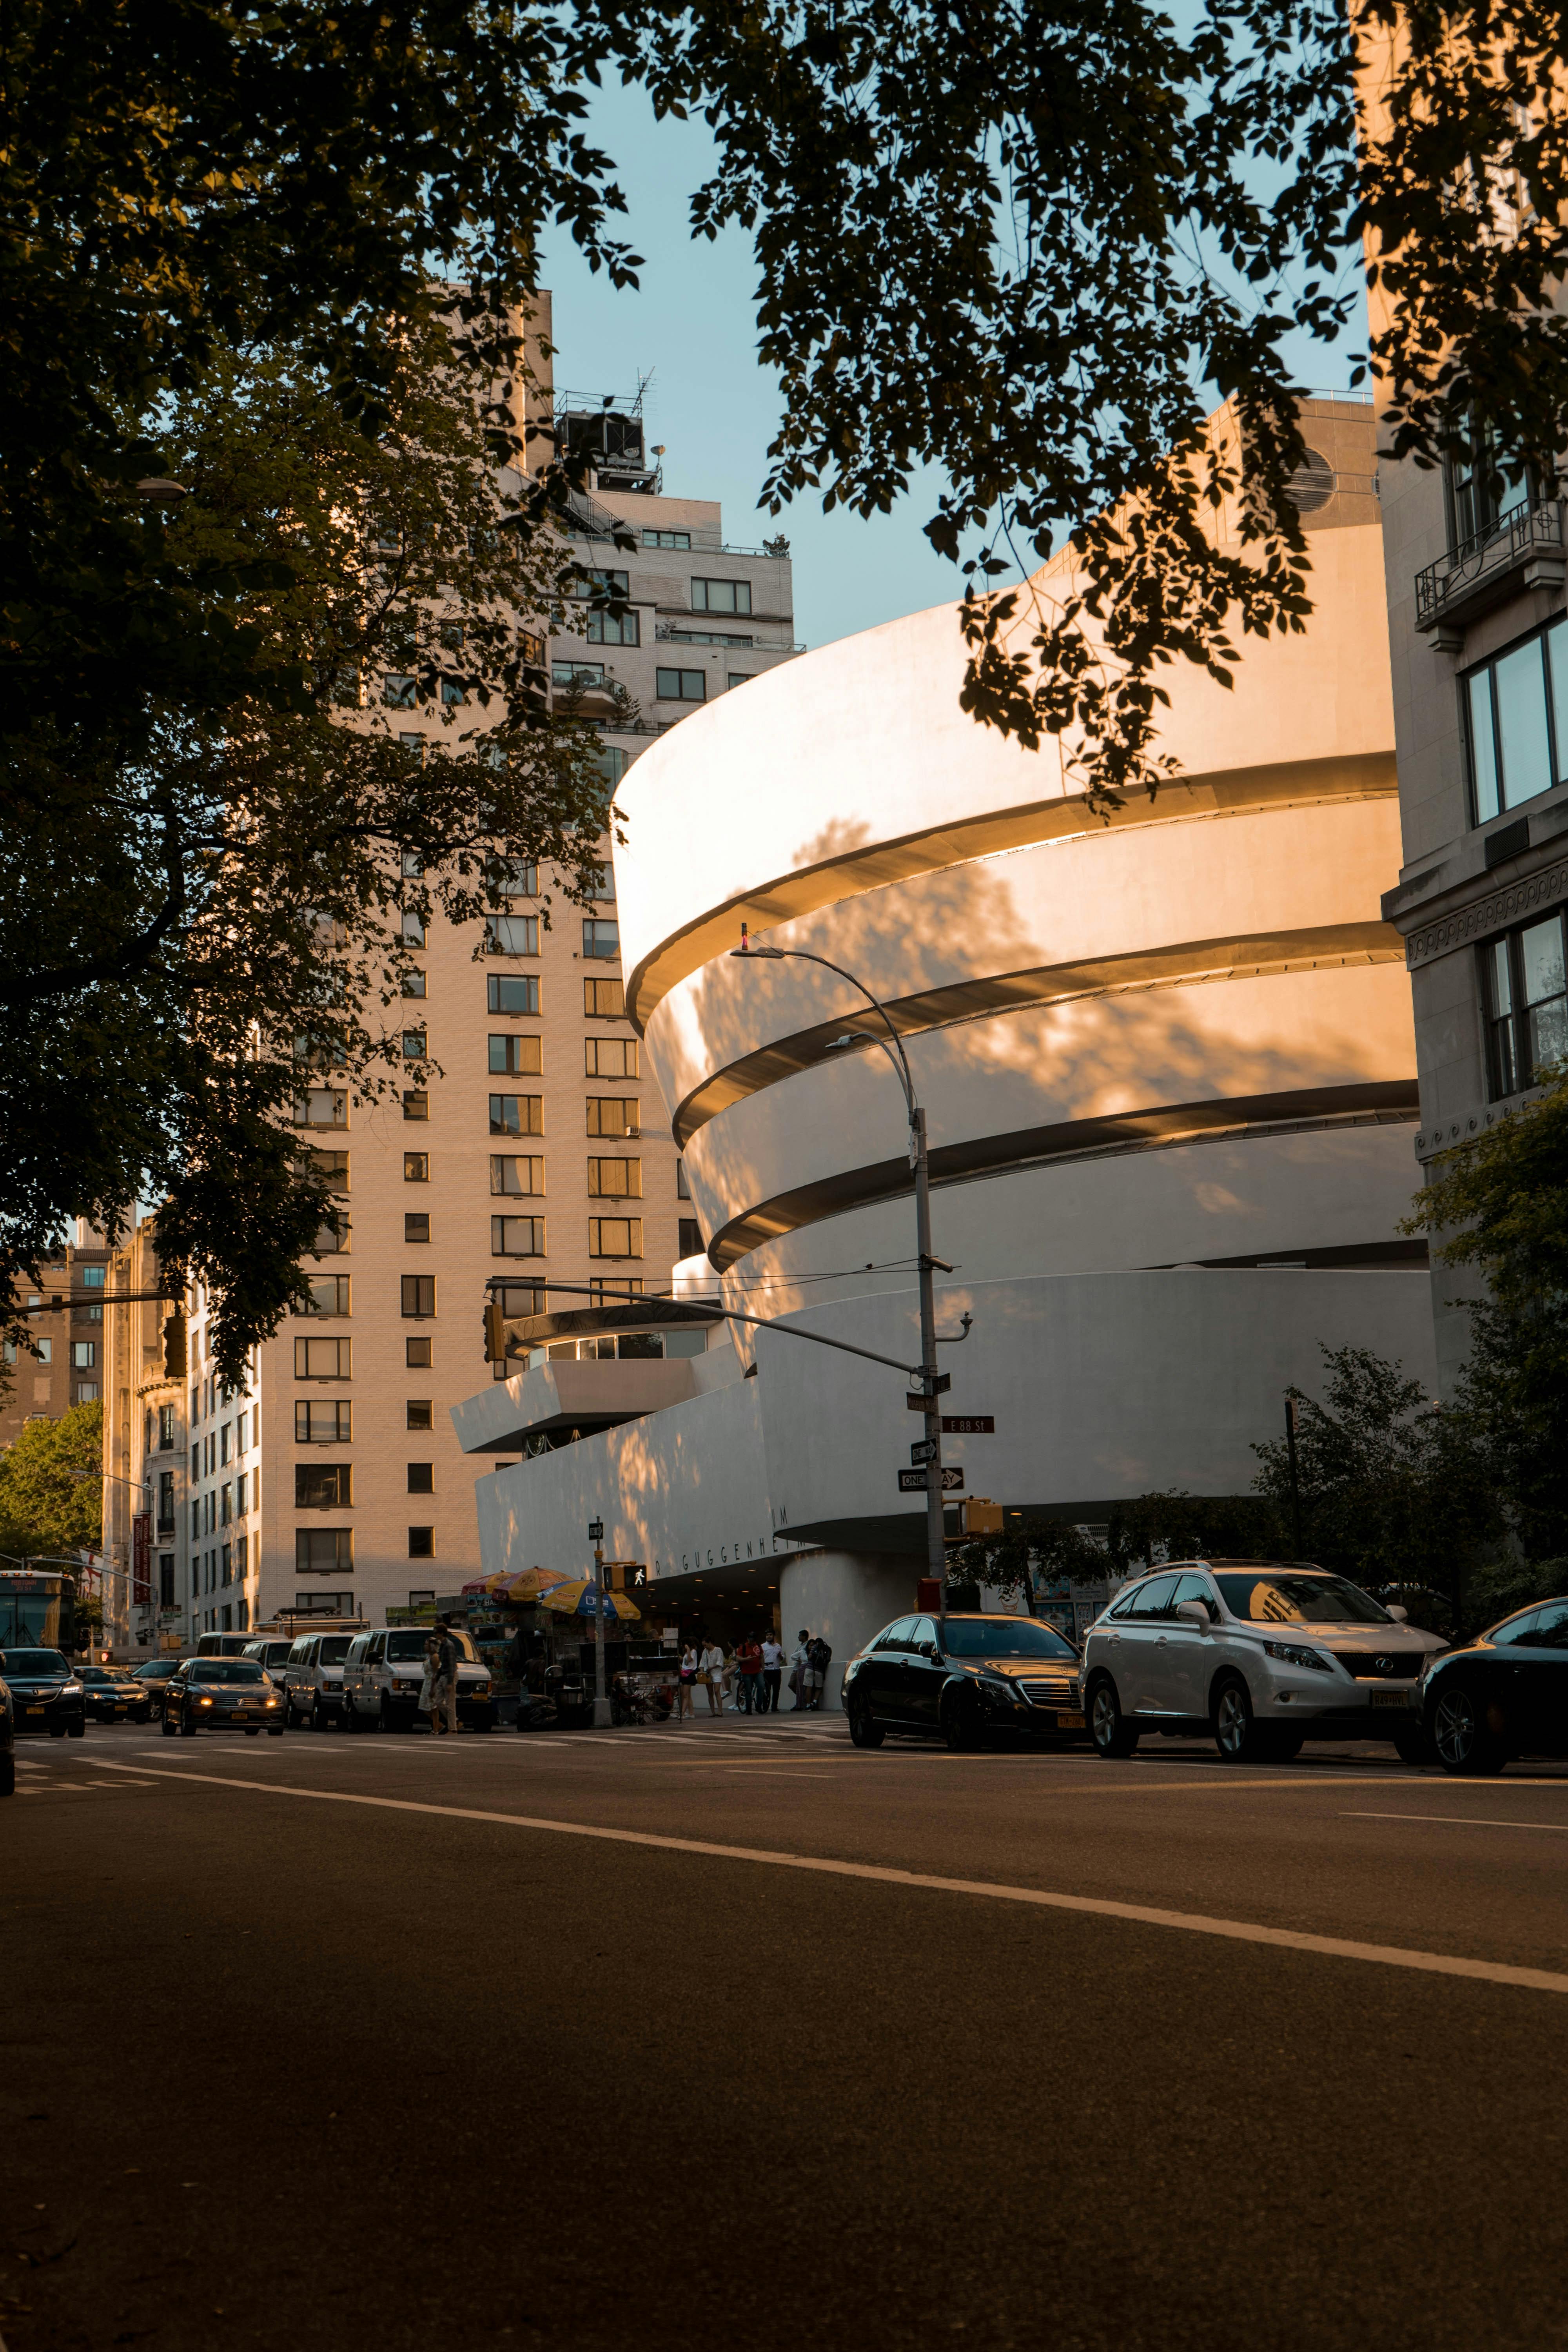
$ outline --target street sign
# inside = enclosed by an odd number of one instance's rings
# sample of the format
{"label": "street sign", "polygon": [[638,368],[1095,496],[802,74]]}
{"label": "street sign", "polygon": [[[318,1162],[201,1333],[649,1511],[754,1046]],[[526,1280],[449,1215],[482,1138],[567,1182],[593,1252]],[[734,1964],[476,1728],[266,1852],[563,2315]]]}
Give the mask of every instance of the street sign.
{"label": "street sign", "polygon": [[929,1439],[923,1439],[910,1444],[910,1454],[911,1465],[920,1467],[929,1464],[933,1458],[937,1450],[935,1441]]}
{"label": "street sign", "polygon": [[[900,1469],[898,1474],[900,1492],[925,1492],[927,1486],[926,1472],[922,1469]],[[961,1492],[964,1486],[964,1473],[962,1467],[943,1466],[942,1473],[942,1488],[944,1493]]]}
{"label": "street sign", "polygon": [[942,1430],[944,1434],[994,1434],[994,1420],[993,1415],[954,1415],[943,1414],[942,1418]]}
{"label": "street sign", "polygon": [[588,1531],[589,1539],[596,1545],[603,1540],[604,1528],[602,1520],[596,1519],[589,1523]]}
{"label": "street sign", "polygon": [[[910,1410],[925,1412],[929,1400],[928,1394],[923,1391],[910,1391],[906,1393],[906,1403]],[[942,1372],[936,1377],[931,1395],[946,1392],[951,1387],[951,1375]]]}

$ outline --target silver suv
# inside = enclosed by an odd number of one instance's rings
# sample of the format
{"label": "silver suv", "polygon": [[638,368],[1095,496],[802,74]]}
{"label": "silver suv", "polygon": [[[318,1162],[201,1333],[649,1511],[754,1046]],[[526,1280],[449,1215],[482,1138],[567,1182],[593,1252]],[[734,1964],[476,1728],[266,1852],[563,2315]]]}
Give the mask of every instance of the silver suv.
{"label": "silver suv", "polygon": [[284,1692],[284,1721],[286,1728],[304,1724],[323,1731],[342,1715],[343,1689],[343,1668],[352,1640],[346,1633],[318,1633],[299,1638],[293,1643],[281,1674]]}
{"label": "silver suv", "polygon": [[1425,1755],[1419,1680],[1426,1661],[1447,1643],[1408,1624],[1403,1608],[1385,1609],[1360,1588],[1310,1563],[1198,1560],[1172,1564],[1127,1586],[1089,1629],[1084,1647],[1083,1686],[1091,1738],[1102,1757],[1128,1757],[1145,1732],[1212,1736],[1226,1761],[1289,1760],[1308,1739],[1389,1738],[1404,1761],[1420,1762]]}
{"label": "silver suv", "polygon": [[[397,1627],[356,1636],[349,1647],[343,1675],[345,1727],[353,1730],[378,1727],[384,1730],[405,1730],[416,1721],[428,1628]],[[459,1652],[458,1708],[459,1722],[488,1732],[495,1718],[492,1676],[479,1662],[471,1637],[462,1628],[451,1629]]]}

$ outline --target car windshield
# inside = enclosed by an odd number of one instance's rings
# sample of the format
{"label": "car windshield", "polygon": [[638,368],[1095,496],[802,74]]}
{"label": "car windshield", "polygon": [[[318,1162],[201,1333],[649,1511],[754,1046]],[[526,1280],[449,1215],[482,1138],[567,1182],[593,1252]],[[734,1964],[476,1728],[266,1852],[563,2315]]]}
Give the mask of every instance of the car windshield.
{"label": "car windshield", "polygon": [[395,1662],[414,1662],[422,1659],[427,1635],[423,1633],[409,1631],[389,1633],[387,1637],[385,1654],[387,1660]]}
{"label": "car windshield", "polygon": [[65,1656],[57,1650],[36,1648],[13,1648],[0,1654],[0,1675],[65,1675],[69,1671]]}
{"label": "car windshield", "polygon": [[134,1679],[153,1679],[168,1677],[176,1670],[177,1661],[167,1659],[150,1663],[134,1670]]}
{"label": "car windshield", "polygon": [[195,1662],[190,1673],[190,1679],[203,1684],[258,1683],[266,1678],[259,1664],[250,1660],[202,1658]]}
{"label": "car windshield", "polygon": [[1369,1594],[1342,1578],[1321,1574],[1305,1574],[1278,1569],[1268,1572],[1217,1572],[1215,1580],[1232,1616],[1244,1621],[1269,1623],[1314,1622],[1386,1624],[1392,1622],[1384,1609]]}
{"label": "car windshield", "polygon": [[1037,1621],[1024,1619],[966,1619],[949,1616],[946,1625],[945,1646],[949,1655],[981,1658],[1016,1657],[1075,1660],[1077,1654],[1070,1643],[1055,1629]]}
{"label": "car windshield", "polygon": [[96,1685],[108,1685],[113,1687],[113,1678],[101,1668],[92,1667],[78,1669],[78,1678],[85,1683]]}
{"label": "car windshield", "polygon": [[349,1645],[349,1637],[345,1636],[323,1637],[320,1645],[318,1663],[321,1664],[341,1664],[346,1660]]}

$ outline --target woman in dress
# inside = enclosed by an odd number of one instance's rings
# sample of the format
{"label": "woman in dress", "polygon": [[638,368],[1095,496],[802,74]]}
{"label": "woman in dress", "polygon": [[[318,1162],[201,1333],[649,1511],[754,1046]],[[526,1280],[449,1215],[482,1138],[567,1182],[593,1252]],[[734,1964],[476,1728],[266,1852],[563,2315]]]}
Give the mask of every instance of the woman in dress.
{"label": "woman in dress", "polygon": [[699,1671],[699,1654],[695,1646],[689,1642],[681,1656],[677,1681],[677,1720],[694,1712],[694,1687]]}

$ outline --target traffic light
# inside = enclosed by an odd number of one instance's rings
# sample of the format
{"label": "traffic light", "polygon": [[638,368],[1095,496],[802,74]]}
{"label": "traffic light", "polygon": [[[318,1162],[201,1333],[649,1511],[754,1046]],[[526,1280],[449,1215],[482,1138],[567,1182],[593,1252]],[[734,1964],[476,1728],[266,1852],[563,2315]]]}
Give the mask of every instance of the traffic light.
{"label": "traffic light", "polygon": [[500,1362],[505,1360],[506,1353],[503,1310],[500,1301],[492,1297],[487,1299],[484,1311],[485,1359],[487,1362]]}
{"label": "traffic light", "polygon": [[186,1318],[183,1308],[177,1307],[165,1318],[163,1328],[165,1380],[184,1381],[187,1370]]}

